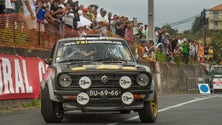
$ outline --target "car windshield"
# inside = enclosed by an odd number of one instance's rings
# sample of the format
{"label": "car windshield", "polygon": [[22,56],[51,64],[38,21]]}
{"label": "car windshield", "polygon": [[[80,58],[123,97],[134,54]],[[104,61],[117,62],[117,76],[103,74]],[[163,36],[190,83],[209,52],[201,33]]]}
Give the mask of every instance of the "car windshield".
{"label": "car windshield", "polygon": [[61,42],[59,43],[58,48],[56,54],[56,61],[57,63],[75,61],[75,62],[82,61],[105,61],[130,62],[134,61],[134,59],[127,45],[120,41],[106,40],[102,40],[80,41],[76,40],[78,41]]}

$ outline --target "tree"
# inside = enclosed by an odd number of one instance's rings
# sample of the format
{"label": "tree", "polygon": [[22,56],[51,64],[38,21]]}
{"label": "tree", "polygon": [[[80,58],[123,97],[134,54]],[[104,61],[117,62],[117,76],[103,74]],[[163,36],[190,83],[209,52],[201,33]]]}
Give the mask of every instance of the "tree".
{"label": "tree", "polygon": [[222,37],[221,33],[222,35],[222,30],[218,31],[215,31],[209,32],[209,36],[211,36],[211,41],[209,45],[213,47],[214,52],[214,56],[213,60],[218,64],[222,61]]}
{"label": "tree", "polygon": [[192,26],[191,32],[194,33],[201,31],[202,28],[201,17],[196,17],[194,22]]}
{"label": "tree", "polygon": [[162,29],[166,29],[167,32],[172,36],[174,36],[178,34],[178,30],[176,29],[174,29],[168,24],[164,25],[163,25]]}

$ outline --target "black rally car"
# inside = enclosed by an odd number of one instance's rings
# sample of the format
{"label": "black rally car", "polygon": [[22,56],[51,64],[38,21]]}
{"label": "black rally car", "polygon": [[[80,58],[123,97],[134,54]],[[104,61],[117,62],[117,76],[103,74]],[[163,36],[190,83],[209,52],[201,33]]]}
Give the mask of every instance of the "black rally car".
{"label": "black rally car", "polygon": [[107,37],[89,37],[85,37],[71,38],[67,38],[59,40],[54,47],[50,58],[46,59],[46,63],[49,65],[47,71],[41,84],[41,112],[44,119],[47,123],[52,123],[61,122],[66,112],[71,111],[80,110],[84,112],[103,112],[111,111],[109,112],[129,113],[132,111],[138,112],[141,122],[148,123],[155,122],[158,114],[158,108],[157,95],[155,89],[155,84],[149,67],[141,64],[135,59],[125,40],[124,39]]}

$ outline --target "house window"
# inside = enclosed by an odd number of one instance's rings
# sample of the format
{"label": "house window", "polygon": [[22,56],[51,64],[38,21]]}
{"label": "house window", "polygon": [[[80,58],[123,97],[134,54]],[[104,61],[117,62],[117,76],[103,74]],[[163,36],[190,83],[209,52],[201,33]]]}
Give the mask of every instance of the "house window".
{"label": "house window", "polygon": [[213,11],[214,19],[219,19],[219,12],[218,11],[214,11],[214,13]]}
{"label": "house window", "polygon": [[218,30],[218,21],[214,21],[214,27],[213,25],[214,30]]}
{"label": "house window", "polygon": [[214,26],[217,27],[218,25],[218,21],[214,21]]}

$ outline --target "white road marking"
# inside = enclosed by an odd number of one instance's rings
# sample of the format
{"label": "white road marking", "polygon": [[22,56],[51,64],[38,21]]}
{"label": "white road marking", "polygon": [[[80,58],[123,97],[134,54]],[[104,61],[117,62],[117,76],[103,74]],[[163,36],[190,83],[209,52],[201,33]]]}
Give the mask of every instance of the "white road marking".
{"label": "white road marking", "polygon": [[[216,97],[222,97],[222,96],[214,95],[215,96],[204,97],[198,98],[185,102],[181,103],[171,106],[161,109],[158,110],[158,113],[166,111],[172,109],[184,106],[185,105],[199,101],[200,101]],[[111,123],[105,125],[117,125],[122,123],[123,122],[130,121],[134,120],[139,119],[139,116],[136,116],[125,120],[121,122]]]}

